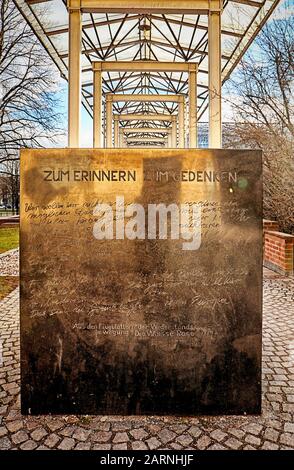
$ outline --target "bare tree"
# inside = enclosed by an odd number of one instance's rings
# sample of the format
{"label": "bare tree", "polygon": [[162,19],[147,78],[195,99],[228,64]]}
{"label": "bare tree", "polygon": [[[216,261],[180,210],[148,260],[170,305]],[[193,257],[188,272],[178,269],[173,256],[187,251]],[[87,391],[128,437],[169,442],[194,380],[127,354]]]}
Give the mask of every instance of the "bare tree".
{"label": "bare tree", "polygon": [[294,198],[294,106],[293,82],[294,78],[294,17],[290,16],[283,19],[271,21],[264,27],[253,46],[252,52],[247,54],[241,62],[237,72],[228,83],[229,101],[234,111],[234,130],[225,136],[229,147],[241,147],[258,148],[263,150],[264,177],[264,217],[278,220],[282,229],[289,232],[294,232],[293,202]]}
{"label": "bare tree", "polygon": [[18,159],[18,149],[25,147],[51,146],[64,132],[62,128],[62,117],[58,95],[60,77],[55,69],[46,52],[34,34],[30,27],[22,17],[14,4],[11,0],[0,0],[0,163]]}
{"label": "bare tree", "polygon": [[2,189],[2,193],[6,194],[7,199],[11,202],[11,206],[13,214],[19,214],[19,160],[9,160],[2,165],[2,169],[0,173],[1,177],[0,188]]}

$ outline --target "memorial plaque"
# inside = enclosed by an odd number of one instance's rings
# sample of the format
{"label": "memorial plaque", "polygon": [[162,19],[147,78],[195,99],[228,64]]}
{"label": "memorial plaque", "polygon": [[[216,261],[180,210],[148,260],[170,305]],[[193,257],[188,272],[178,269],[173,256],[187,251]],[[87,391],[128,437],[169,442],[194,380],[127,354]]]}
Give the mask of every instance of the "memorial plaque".
{"label": "memorial plaque", "polygon": [[27,414],[59,413],[82,414],[166,414],[175,415],[259,413],[261,405],[262,200],[261,153],[257,151],[221,150],[51,149],[23,151],[21,157],[21,321],[22,413]]}

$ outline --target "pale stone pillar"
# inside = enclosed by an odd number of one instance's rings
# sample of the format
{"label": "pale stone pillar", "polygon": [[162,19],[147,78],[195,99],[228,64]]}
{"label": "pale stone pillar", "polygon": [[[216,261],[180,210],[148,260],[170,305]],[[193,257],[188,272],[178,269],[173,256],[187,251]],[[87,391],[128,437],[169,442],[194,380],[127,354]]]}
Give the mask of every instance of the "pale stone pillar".
{"label": "pale stone pillar", "polygon": [[119,146],[120,148],[124,148],[124,134],[122,129],[119,129]]}
{"label": "pale stone pillar", "polygon": [[192,63],[194,64],[189,64],[189,148],[197,148],[197,63]]}
{"label": "pale stone pillar", "polygon": [[78,148],[80,143],[80,119],[81,97],[81,23],[81,12],[79,8],[75,9],[69,8],[69,54],[68,77],[68,147],[73,148]]}
{"label": "pale stone pillar", "polygon": [[112,136],[112,128],[113,112],[113,108],[112,95],[110,94],[106,94],[106,146],[107,148],[111,148],[113,147]]}
{"label": "pale stone pillar", "polygon": [[114,147],[117,148],[119,147],[119,116],[117,115],[115,115],[113,116],[114,120]]}
{"label": "pale stone pillar", "polygon": [[221,11],[210,11],[208,18],[208,69],[209,91],[209,148],[220,148],[222,145],[222,133],[221,110]]}
{"label": "pale stone pillar", "polygon": [[181,96],[178,107],[179,108],[178,112],[179,130],[179,148],[184,148],[185,146],[185,101],[184,96]]}
{"label": "pale stone pillar", "polygon": [[177,148],[177,116],[172,116],[172,148]]}
{"label": "pale stone pillar", "polygon": [[[94,148],[102,148],[102,75],[101,64],[97,63],[94,71],[93,90],[93,144]],[[100,64],[100,70],[98,69]]]}

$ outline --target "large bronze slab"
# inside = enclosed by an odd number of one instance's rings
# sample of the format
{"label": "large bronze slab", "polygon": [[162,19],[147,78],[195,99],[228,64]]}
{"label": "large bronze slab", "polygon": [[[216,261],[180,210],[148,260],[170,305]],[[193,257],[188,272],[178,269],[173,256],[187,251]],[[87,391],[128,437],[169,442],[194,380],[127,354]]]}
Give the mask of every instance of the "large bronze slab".
{"label": "large bronze slab", "polygon": [[[189,414],[259,413],[261,404],[261,274],[262,270],[261,187],[261,153],[253,151],[209,150],[96,150],[23,150],[21,157],[21,321],[22,413],[132,414]],[[165,207],[172,203],[173,215],[162,225],[158,217],[151,219],[151,208],[160,203]],[[134,204],[141,209],[134,213]],[[97,204],[108,204],[98,209]],[[175,216],[178,209],[181,219]]]}

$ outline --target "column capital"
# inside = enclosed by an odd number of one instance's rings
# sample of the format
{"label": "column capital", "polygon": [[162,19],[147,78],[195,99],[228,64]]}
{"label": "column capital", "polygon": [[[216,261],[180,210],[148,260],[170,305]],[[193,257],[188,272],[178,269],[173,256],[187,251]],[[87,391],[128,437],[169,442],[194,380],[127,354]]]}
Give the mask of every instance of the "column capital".
{"label": "column capital", "polygon": [[208,78],[209,100],[209,148],[221,148],[222,142],[222,124],[221,117],[222,119],[221,106],[221,89],[222,85],[221,74],[221,15],[217,12],[210,12],[208,19]]}
{"label": "column capital", "polygon": [[96,62],[92,62],[92,68],[94,72],[102,72],[102,62],[100,62],[94,61]]}
{"label": "column capital", "polygon": [[114,114],[113,117],[114,122],[115,121],[119,121],[120,119],[120,118],[119,114]]}
{"label": "column capital", "polygon": [[223,0],[209,0],[209,13],[216,13],[220,14],[222,12],[223,8]]}
{"label": "column capital", "polygon": [[[81,92],[81,34],[82,28],[81,19],[82,15],[79,8],[69,9],[68,20],[69,25],[68,28],[68,146],[71,148],[79,148],[80,124]],[[73,4],[74,7],[77,4]]]}
{"label": "column capital", "polygon": [[188,64],[189,72],[194,72],[196,73],[198,69],[198,63],[190,63]]}
{"label": "column capital", "polygon": [[105,96],[106,101],[109,102],[113,102],[113,94],[111,93],[106,93]]}
{"label": "column capital", "polygon": [[74,11],[81,10],[81,0],[67,0],[67,8],[69,12]]}

